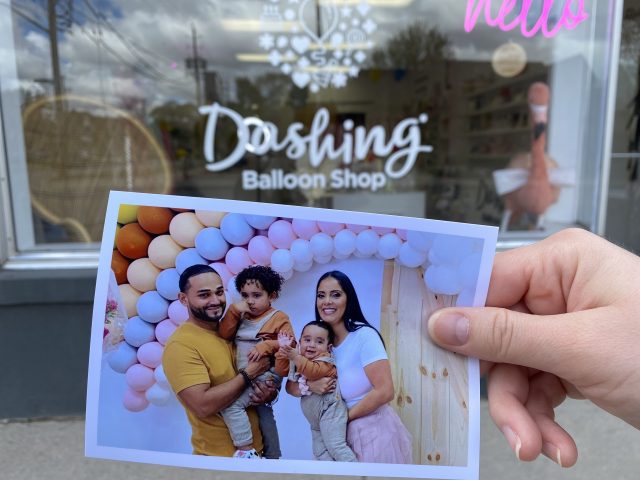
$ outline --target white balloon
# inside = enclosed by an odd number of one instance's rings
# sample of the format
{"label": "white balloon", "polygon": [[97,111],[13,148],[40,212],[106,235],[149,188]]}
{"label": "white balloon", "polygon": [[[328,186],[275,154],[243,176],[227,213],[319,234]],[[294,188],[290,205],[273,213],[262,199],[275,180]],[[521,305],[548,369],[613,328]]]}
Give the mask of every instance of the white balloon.
{"label": "white balloon", "polygon": [[279,273],[283,273],[292,270],[294,264],[294,260],[292,256],[290,251],[286,249],[278,249],[273,252],[271,259],[271,267],[275,271]]}
{"label": "white balloon", "polygon": [[433,244],[433,235],[425,232],[409,230],[407,232],[407,243],[413,248],[418,251],[424,252],[424,253],[428,252]]}
{"label": "white balloon", "polygon": [[302,263],[294,262],[294,267],[292,268],[296,271],[301,272],[305,272],[311,269],[313,265],[313,261],[311,261],[306,263]]}
{"label": "white balloon", "polygon": [[456,306],[473,306],[474,296],[475,292],[473,288],[471,289],[465,289],[460,292],[456,300]]}
{"label": "white balloon", "polygon": [[481,253],[474,253],[469,255],[463,259],[458,268],[459,278],[464,289],[473,289],[476,283],[479,271],[481,259]]}
{"label": "white balloon", "polygon": [[154,377],[157,384],[164,387],[169,388],[170,388],[170,385],[166,377],[162,364],[161,364],[155,369],[154,373]]}
{"label": "white balloon", "polygon": [[281,275],[285,281],[291,279],[294,273],[293,267],[292,269],[285,272],[281,273]]}
{"label": "white balloon", "polygon": [[374,254],[378,251],[379,236],[372,229],[367,229],[357,234],[356,243],[356,247],[357,251],[364,255],[370,256]]}
{"label": "white balloon", "polygon": [[345,258],[352,254],[356,248],[356,234],[350,230],[344,229],[338,232],[337,232],[334,238],[334,251]]}
{"label": "white balloon", "polygon": [[315,257],[315,262],[319,264],[324,264],[328,263],[332,260],[332,256],[331,254],[327,256]]}
{"label": "white balloon", "polygon": [[171,398],[172,392],[168,389],[163,387],[156,383],[149,388],[146,392],[145,395],[148,401],[152,404],[158,406],[163,406],[167,404]]}
{"label": "white balloon", "polygon": [[426,260],[427,256],[426,252],[415,250],[408,242],[402,244],[399,250],[398,257],[399,263],[407,267],[411,268],[415,268],[421,265]]}
{"label": "white balloon", "polygon": [[350,255],[344,254],[342,254],[334,250],[333,255],[334,258],[338,260],[344,260],[350,257]]}
{"label": "white balloon", "polygon": [[425,283],[430,290],[437,294],[452,295],[456,295],[462,290],[462,286],[457,274],[456,270],[448,266],[440,266],[432,265],[427,270],[424,277]]}
{"label": "white balloon", "polygon": [[332,238],[328,235],[324,233],[320,232],[312,236],[310,240],[310,246],[315,258],[324,257],[332,255],[334,247],[334,243]]}
{"label": "white balloon", "polygon": [[297,239],[292,242],[290,250],[295,263],[301,263],[305,264],[311,262],[313,259],[313,252],[309,241],[302,239]]}
{"label": "white balloon", "polygon": [[[452,265],[458,265],[462,260],[472,252],[475,246],[474,244],[483,241],[470,238],[453,235],[437,235],[433,242],[433,246],[430,252],[430,259],[432,263]],[[432,251],[434,256],[432,261],[431,255]]]}
{"label": "white balloon", "polygon": [[382,259],[392,259],[397,257],[400,251],[400,249],[403,243],[399,236],[394,233],[388,233],[381,237],[379,241],[378,248],[378,253]]}

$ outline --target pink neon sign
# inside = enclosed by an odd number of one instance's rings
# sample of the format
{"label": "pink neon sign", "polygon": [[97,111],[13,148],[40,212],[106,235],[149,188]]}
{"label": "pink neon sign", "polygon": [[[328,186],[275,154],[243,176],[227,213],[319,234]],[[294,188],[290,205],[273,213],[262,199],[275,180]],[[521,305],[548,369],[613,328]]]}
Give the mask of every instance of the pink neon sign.
{"label": "pink neon sign", "polygon": [[[520,26],[522,35],[529,38],[534,36],[541,31],[546,38],[554,37],[563,28],[570,30],[575,28],[581,23],[588,19],[589,15],[584,11],[584,0],[564,0],[564,5],[561,16],[553,28],[549,29],[549,16],[555,0],[543,0],[543,7],[539,18],[529,31],[527,27],[527,20],[533,0],[522,0],[519,14],[508,23],[506,19],[513,11],[519,0],[503,0],[494,19],[491,14],[491,0],[468,0],[464,27],[466,32],[470,32],[475,28],[484,6],[484,15],[486,24],[504,31],[510,31]],[[572,4],[577,4],[577,11],[572,10]]]}

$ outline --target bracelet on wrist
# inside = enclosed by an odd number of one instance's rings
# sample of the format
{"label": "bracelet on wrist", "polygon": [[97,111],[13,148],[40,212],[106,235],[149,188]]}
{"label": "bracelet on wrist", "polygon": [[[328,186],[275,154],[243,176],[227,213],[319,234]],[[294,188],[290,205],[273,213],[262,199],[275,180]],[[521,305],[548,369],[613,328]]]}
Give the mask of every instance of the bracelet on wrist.
{"label": "bracelet on wrist", "polygon": [[252,385],[253,383],[252,379],[249,376],[244,368],[243,368],[238,371],[238,372],[243,378],[246,387],[248,387]]}

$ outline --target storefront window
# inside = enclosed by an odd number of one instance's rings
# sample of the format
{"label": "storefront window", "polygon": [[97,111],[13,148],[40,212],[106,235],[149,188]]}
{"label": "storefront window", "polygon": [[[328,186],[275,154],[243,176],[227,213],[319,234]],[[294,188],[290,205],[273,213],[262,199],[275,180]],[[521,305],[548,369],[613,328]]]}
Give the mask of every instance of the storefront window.
{"label": "storefront window", "polygon": [[97,242],[100,238],[107,194],[112,189],[249,200],[408,215],[503,226],[503,238],[543,236],[571,224],[595,229],[606,123],[606,96],[613,29],[613,1],[560,1],[264,0],[159,2],[43,0],[15,0],[0,8],[0,45],[4,65],[0,79],[3,118],[18,247]]}
{"label": "storefront window", "polygon": [[616,111],[611,162],[611,169],[607,215],[607,237],[616,242],[637,253],[640,252],[640,46],[640,1],[626,1],[624,6],[618,77]]}

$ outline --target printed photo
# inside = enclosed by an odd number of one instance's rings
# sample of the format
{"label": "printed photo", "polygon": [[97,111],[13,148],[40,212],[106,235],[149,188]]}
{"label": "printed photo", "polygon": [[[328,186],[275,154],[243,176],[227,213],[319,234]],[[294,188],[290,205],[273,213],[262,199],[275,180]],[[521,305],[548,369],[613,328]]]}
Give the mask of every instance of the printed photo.
{"label": "printed photo", "polygon": [[405,217],[237,201],[119,192],[111,192],[106,216],[94,303],[88,385],[85,447],[87,456],[195,468],[237,471],[429,478],[478,479],[479,444],[479,362],[437,348],[427,335],[427,319],[435,310],[451,305],[484,305],[497,237],[497,228]]}

